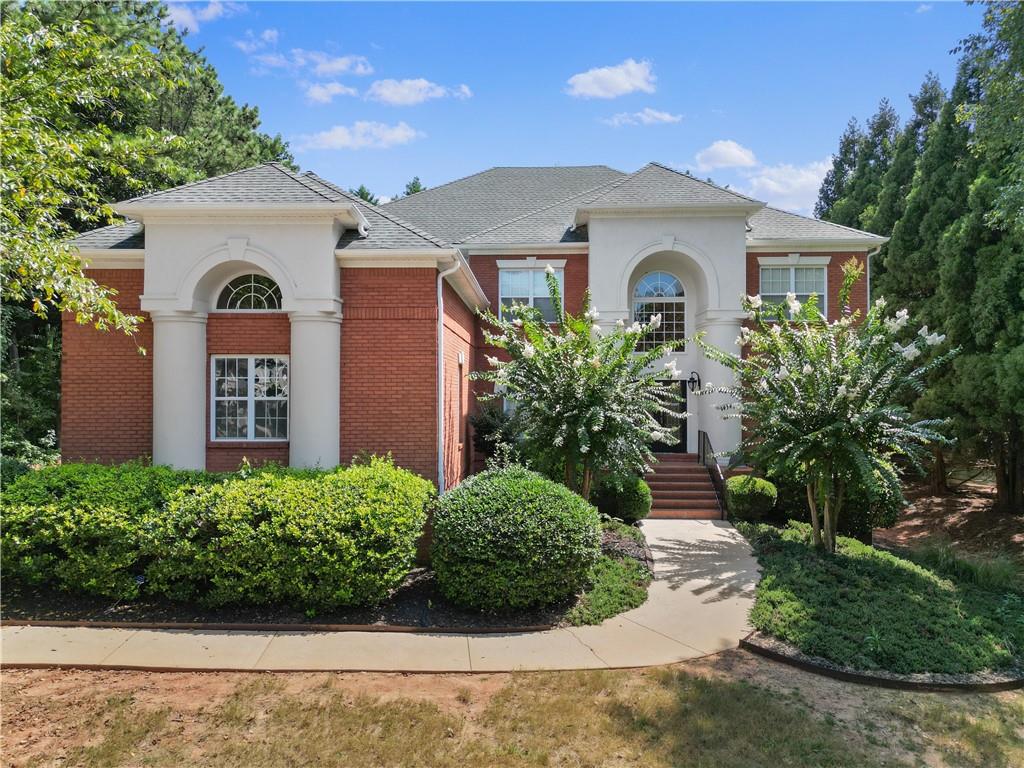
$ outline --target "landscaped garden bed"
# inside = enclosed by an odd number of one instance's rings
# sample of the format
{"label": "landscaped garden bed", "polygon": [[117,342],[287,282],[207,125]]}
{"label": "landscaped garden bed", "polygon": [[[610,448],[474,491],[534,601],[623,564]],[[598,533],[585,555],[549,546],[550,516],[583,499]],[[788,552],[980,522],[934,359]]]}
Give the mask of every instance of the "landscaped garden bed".
{"label": "landscaped garden bed", "polygon": [[[382,459],[325,473],[271,468],[220,475],[141,466],[64,465],[27,474],[4,491],[3,551],[4,593],[0,609],[7,620],[225,625],[323,625],[472,630],[595,623],[642,603],[651,577],[650,556],[639,527],[600,521],[593,507],[561,486],[515,466],[496,472],[521,510],[527,483],[543,509],[518,521],[535,529],[536,541],[515,538],[523,551],[492,547],[490,553],[510,574],[526,575],[517,605],[469,605],[447,596],[433,569],[414,566],[415,551],[429,510],[436,504],[430,484]],[[575,544],[567,547],[569,520],[559,514],[537,527],[552,498],[561,498],[578,521]],[[466,519],[468,535],[479,537],[478,522],[499,516],[485,504]],[[542,569],[530,559],[548,550],[548,579],[535,583]]]}
{"label": "landscaped garden bed", "polygon": [[926,555],[902,557],[841,536],[833,555],[812,546],[810,526],[793,522],[783,530],[764,525],[740,525],[753,546],[763,571],[750,621],[756,629],[791,646],[805,656],[823,659],[838,668],[909,675],[931,674],[953,676],[992,671],[1013,675],[1024,670],[1024,592],[1017,572]]}

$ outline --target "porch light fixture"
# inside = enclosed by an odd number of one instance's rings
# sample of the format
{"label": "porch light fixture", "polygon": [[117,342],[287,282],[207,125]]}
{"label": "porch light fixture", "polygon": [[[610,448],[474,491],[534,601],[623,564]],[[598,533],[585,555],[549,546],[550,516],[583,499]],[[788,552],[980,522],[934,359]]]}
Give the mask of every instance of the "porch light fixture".
{"label": "porch light fixture", "polygon": [[701,379],[698,373],[692,370],[687,382],[691,392],[697,392],[701,387]]}

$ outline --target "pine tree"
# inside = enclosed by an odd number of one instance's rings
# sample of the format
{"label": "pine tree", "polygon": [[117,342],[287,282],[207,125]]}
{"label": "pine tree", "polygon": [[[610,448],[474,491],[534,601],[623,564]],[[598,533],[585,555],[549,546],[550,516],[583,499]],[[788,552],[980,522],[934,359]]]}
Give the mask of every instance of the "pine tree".
{"label": "pine tree", "polygon": [[832,158],[832,166],[827,172],[822,182],[814,211],[816,218],[828,219],[834,205],[844,195],[847,182],[855,167],[857,149],[863,136],[856,119],[851,117],[840,139],[838,151]]}
{"label": "pine tree", "polygon": [[882,99],[877,112],[869,121],[865,132],[857,146],[854,168],[839,199],[835,201],[825,218],[829,221],[846,226],[864,228],[862,216],[868,208],[875,204],[882,186],[882,180],[892,161],[899,125],[899,117],[887,99]]}
{"label": "pine tree", "polygon": [[404,195],[407,196],[426,190],[426,186],[422,184],[418,176],[416,176],[405,185]]}
{"label": "pine tree", "polygon": [[373,205],[379,205],[379,198],[375,195],[364,185],[361,185],[357,188],[352,188],[348,191],[361,199]]}

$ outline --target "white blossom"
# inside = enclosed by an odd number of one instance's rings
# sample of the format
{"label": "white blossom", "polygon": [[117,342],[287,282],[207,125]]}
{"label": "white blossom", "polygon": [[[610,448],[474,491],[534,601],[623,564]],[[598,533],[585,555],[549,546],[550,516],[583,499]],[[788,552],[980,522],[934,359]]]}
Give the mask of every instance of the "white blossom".
{"label": "white blossom", "polygon": [[592,321],[599,320],[600,314],[596,306],[592,306],[585,314],[586,318]]}
{"label": "white blossom", "polygon": [[547,264],[545,268],[545,272],[550,275],[554,273],[554,269],[551,264]]}
{"label": "white blossom", "polygon": [[660,432],[656,431],[651,434],[652,441],[653,440],[656,442],[660,442],[665,439],[665,435]]}
{"label": "white blossom", "polygon": [[786,295],[786,300],[790,313],[794,315],[799,313],[802,305],[797,299],[795,294],[789,291]]}
{"label": "white blossom", "polygon": [[489,365],[493,367],[499,367],[501,362],[497,357],[493,356],[486,356],[486,360]]}
{"label": "white blossom", "polygon": [[596,369],[600,367],[601,363],[601,358],[596,354],[589,362],[592,367]]}
{"label": "white blossom", "polygon": [[752,309],[759,309],[763,304],[762,298],[758,294],[753,296],[747,296],[747,301]]}
{"label": "white blossom", "polygon": [[921,350],[917,347],[913,345],[909,345],[902,353],[904,358],[909,361],[913,360],[921,354]]}
{"label": "white blossom", "polygon": [[810,375],[813,373],[813,369],[809,363],[805,363],[802,369],[803,376]]}
{"label": "white blossom", "polygon": [[642,327],[639,322],[634,322],[627,330],[627,332],[632,333],[637,333],[641,331]]}
{"label": "white blossom", "polygon": [[603,332],[601,326],[595,323],[591,326],[591,330],[594,334],[599,335]]}
{"label": "white blossom", "polygon": [[906,308],[899,310],[894,318],[887,319],[885,322],[885,327],[892,333],[893,333],[903,328],[909,321],[909,313]]}
{"label": "white blossom", "polygon": [[880,309],[885,307],[887,302],[884,297],[879,297],[875,302],[875,306]]}
{"label": "white blossom", "polygon": [[615,326],[620,329],[624,328],[625,324],[623,319],[616,319]]}
{"label": "white blossom", "polygon": [[662,315],[659,313],[650,317],[650,324],[652,329],[656,329],[660,327],[662,320]]}
{"label": "white blossom", "polygon": [[840,384],[837,389],[837,394],[841,397],[847,397],[847,389],[845,384]]}
{"label": "white blossom", "polygon": [[929,330],[927,325],[923,325],[919,330],[917,334],[923,338],[927,338],[929,334]]}
{"label": "white blossom", "polygon": [[526,343],[523,348],[523,356],[528,359],[533,358],[536,353],[535,347],[532,344]]}
{"label": "white blossom", "polygon": [[928,346],[935,346],[942,343],[946,337],[945,335],[936,333],[932,333],[926,337],[925,341]]}
{"label": "white blossom", "polygon": [[790,372],[786,366],[781,366],[776,373],[776,378],[780,380],[785,380],[790,376]]}
{"label": "white blossom", "polygon": [[512,321],[513,326],[520,327],[523,325],[523,321],[521,319],[517,318]]}

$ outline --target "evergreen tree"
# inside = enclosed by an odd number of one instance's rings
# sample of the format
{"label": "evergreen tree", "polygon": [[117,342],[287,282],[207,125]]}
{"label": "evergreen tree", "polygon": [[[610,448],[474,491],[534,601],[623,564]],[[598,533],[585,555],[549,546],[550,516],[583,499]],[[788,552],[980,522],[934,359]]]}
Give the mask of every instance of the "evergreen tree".
{"label": "evergreen tree", "polygon": [[832,166],[826,173],[819,190],[819,195],[814,210],[814,215],[821,219],[828,219],[834,205],[845,193],[847,182],[855,167],[857,149],[863,136],[856,119],[851,117],[840,139],[838,150],[832,158]]}
{"label": "evergreen tree", "polygon": [[839,198],[824,217],[829,221],[846,226],[863,229],[865,225],[862,219],[864,212],[875,204],[882,186],[882,180],[890,166],[899,129],[898,115],[886,99],[882,99],[877,112],[869,121],[865,132],[857,146],[854,167]]}
{"label": "evergreen tree", "polygon": [[404,195],[407,196],[426,190],[426,186],[422,184],[418,176],[416,176],[405,185]]}
{"label": "evergreen tree", "polygon": [[352,188],[348,191],[361,199],[373,205],[379,205],[379,198],[375,195],[364,185],[361,185],[357,188]]}

